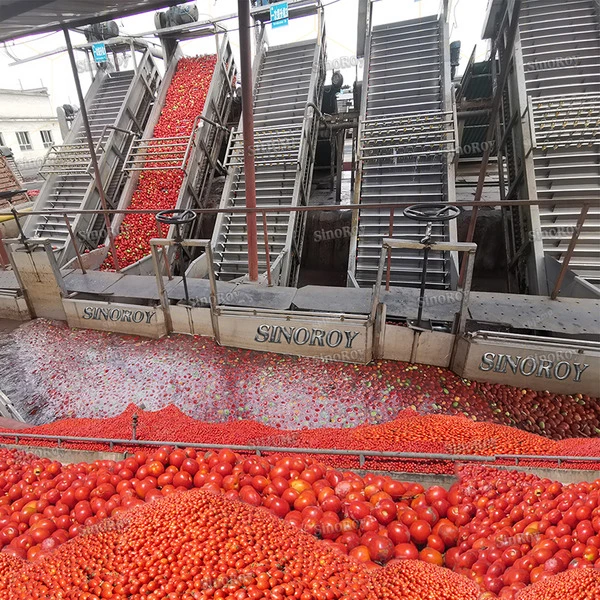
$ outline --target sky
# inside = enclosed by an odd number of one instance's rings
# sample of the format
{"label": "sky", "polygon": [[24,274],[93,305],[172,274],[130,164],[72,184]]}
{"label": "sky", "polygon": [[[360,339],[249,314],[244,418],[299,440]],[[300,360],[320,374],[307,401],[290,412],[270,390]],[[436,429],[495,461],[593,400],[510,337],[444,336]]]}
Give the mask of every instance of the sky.
{"label": "sky", "polygon": [[[43,52],[65,47],[65,41],[62,32],[21,39],[4,45],[0,44],[0,87],[17,89],[24,88],[47,87],[50,93],[52,105],[57,106],[67,103],[78,104],[69,62],[66,52],[16,66],[8,66],[16,59],[25,59]],[[355,65],[358,0],[324,0],[327,41],[327,57],[332,65],[341,64],[340,59],[346,59],[346,64]],[[477,60],[483,60],[486,56],[487,44],[480,39],[486,11],[487,0],[451,0],[450,20],[451,41],[460,40],[462,44],[460,74],[466,64],[473,49],[477,45]],[[441,0],[380,0],[374,3],[373,21],[375,25],[406,20],[439,13]],[[272,30],[269,24],[269,43],[275,45],[313,38],[316,31],[316,16],[292,20],[289,26]],[[196,0],[200,21],[235,13],[237,9],[237,0]],[[154,12],[125,18],[117,21],[122,33],[132,35],[154,31]],[[186,55],[190,56],[215,52],[215,44],[213,38],[183,42],[182,49]],[[232,48],[237,56],[239,48],[237,26],[237,18],[221,23],[231,31],[230,37]],[[85,58],[83,52],[77,52],[76,56],[84,72],[79,74],[85,92],[91,81],[90,73],[85,71]],[[346,84],[355,80],[356,69],[342,69]],[[71,36],[74,45],[85,43],[84,35],[73,32]]]}

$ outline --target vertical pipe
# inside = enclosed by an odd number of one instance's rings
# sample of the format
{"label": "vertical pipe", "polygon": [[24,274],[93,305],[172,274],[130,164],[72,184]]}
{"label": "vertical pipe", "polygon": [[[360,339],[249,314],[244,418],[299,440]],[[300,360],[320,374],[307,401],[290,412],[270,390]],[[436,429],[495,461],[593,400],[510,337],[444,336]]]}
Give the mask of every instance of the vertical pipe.
{"label": "vertical pipe", "polygon": [[[152,263],[157,283],[157,287],[159,295],[162,310],[163,310],[167,330],[170,334],[173,330],[173,325],[170,310],[170,303],[163,278],[160,272],[158,252],[159,252],[159,245],[154,244],[151,239],[150,246]],[[160,246],[164,253],[165,249],[164,246]]]}
{"label": "vertical pipe", "polygon": [[0,265],[2,270],[6,270],[7,266],[9,262],[8,254],[3,239],[2,230],[0,227]]}
{"label": "vertical pipe", "polygon": [[[246,198],[246,208],[256,208],[256,185],[254,139],[253,94],[253,86],[251,56],[250,0],[238,0],[238,9],[240,48],[241,75],[242,81],[242,115],[244,146],[244,171]],[[255,212],[248,212],[246,216],[247,226],[247,238],[249,279],[254,282],[258,282],[257,221]]]}
{"label": "vertical pipe", "polygon": [[[390,290],[391,266],[391,249],[389,249],[387,255],[387,260],[386,283],[386,291]],[[390,208],[389,227],[389,238],[393,238],[394,212],[395,214],[394,208]]]}
{"label": "vertical pipe", "polygon": [[417,327],[421,327],[422,316],[424,307],[425,299],[426,284],[427,268],[430,249],[429,241],[427,242],[423,251],[423,265],[422,269],[420,290],[418,304]]}
{"label": "vertical pipe", "polygon": [[72,45],[68,30],[65,26],[63,30],[74,79],[75,84],[87,141],[91,157],[91,160],[94,171],[95,184],[99,194],[102,207],[104,211],[104,217],[109,239],[110,250],[112,254],[114,264],[116,271],[119,271],[119,264],[114,239],[112,232],[110,221],[107,211],[108,209],[105,194],[101,180],[99,168],[89,122],[87,111],[78,73]]}
{"label": "vertical pipe", "polygon": [[215,272],[213,251],[209,241],[206,247],[206,252],[208,264],[208,271],[210,287],[210,292],[211,322],[215,339],[219,345],[220,343],[220,335],[218,319],[218,296]]}
{"label": "vertical pipe", "polygon": [[89,71],[91,79],[91,83],[95,82],[94,81],[95,75],[93,65],[90,56],[90,52],[87,48],[85,51],[86,55],[86,58],[89,69]]}
{"label": "vertical pipe", "polygon": [[336,161],[337,159],[336,180],[336,204],[341,204],[341,192],[342,182],[344,150],[345,133],[345,129],[341,129],[336,133],[337,147],[337,154]]}
{"label": "vertical pipe", "polygon": [[269,244],[267,223],[266,212],[262,212],[264,240],[265,248],[266,263],[267,275],[268,286],[271,287],[272,285],[271,271],[270,260],[270,255]]}
{"label": "vertical pipe", "polygon": [[138,67],[136,58],[135,53],[135,45],[133,39],[131,39],[130,42],[130,49],[135,73],[138,74]]}

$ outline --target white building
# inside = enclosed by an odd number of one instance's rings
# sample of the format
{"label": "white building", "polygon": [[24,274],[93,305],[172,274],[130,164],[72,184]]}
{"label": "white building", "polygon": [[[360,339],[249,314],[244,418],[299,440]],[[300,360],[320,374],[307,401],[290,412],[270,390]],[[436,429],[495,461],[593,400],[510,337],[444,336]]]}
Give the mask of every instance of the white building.
{"label": "white building", "polygon": [[0,146],[7,146],[11,148],[18,166],[26,177],[36,175],[50,146],[62,143],[61,136],[56,113],[52,106],[47,88],[39,88],[27,90],[0,89]]}

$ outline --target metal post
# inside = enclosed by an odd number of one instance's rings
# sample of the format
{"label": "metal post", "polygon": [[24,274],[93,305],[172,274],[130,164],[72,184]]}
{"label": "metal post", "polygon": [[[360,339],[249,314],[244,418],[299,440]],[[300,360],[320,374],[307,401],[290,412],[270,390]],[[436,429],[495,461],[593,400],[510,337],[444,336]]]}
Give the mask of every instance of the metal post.
{"label": "metal post", "polygon": [[263,228],[265,249],[266,261],[267,276],[268,286],[271,287],[272,285],[271,271],[270,262],[270,255],[269,244],[267,223],[266,212],[262,212],[263,224]]}
{"label": "metal post", "polygon": [[66,213],[63,215],[68,231],[69,235],[71,238],[76,255],[79,266],[82,274],[86,274],[86,271],[84,267],[82,259],[70,222]]}
{"label": "metal post", "polygon": [[81,87],[72,45],[68,30],[65,26],[63,29],[77,93],[80,109],[90,153],[94,174],[95,184],[99,194],[102,207],[104,211],[104,217],[109,239],[109,243],[116,271],[119,271],[119,265],[114,238],[112,231],[109,217],[107,212],[108,208],[102,182],[89,122],[85,101]]}
{"label": "metal post", "polygon": [[9,265],[9,260],[7,252],[6,247],[3,240],[2,230],[0,227],[0,265],[2,270],[6,270],[8,263]]}
{"label": "metal post", "polygon": [[[161,247],[160,250],[164,257],[165,269],[169,280],[172,280],[172,276],[168,257],[167,253],[165,249]],[[156,221],[157,228],[158,238],[162,238],[163,236],[161,229],[160,222]]]}
{"label": "metal post", "polygon": [[[256,184],[254,138],[253,95],[253,86],[251,56],[251,41],[250,4],[249,0],[238,0],[238,9],[240,48],[240,55],[242,86],[242,113],[244,148],[244,172],[246,199],[246,208],[256,208]],[[248,261],[249,279],[254,282],[258,282],[258,257],[256,212],[248,212],[246,216],[247,228]]]}
{"label": "metal post", "polygon": [[423,253],[423,265],[422,270],[420,290],[418,304],[417,327],[421,327],[421,323],[423,310],[424,306],[424,301],[426,286],[427,266],[430,249],[429,242],[425,246]]}
{"label": "metal post", "polygon": [[134,70],[137,75],[138,72],[138,67],[136,58],[135,53],[135,45],[133,39],[131,39],[130,42],[130,49],[132,57],[133,64],[134,66]]}
{"label": "metal post", "polygon": [[[391,267],[391,249],[388,249],[387,258],[386,284],[386,291],[390,291]],[[393,235],[394,213],[395,213],[394,208],[390,208],[389,227],[389,237],[393,239]]]}
{"label": "metal post", "polygon": [[184,240],[180,229],[181,225],[179,224],[174,225],[175,229],[174,238],[175,245],[179,252],[179,267],[183,285],[186,305],[190,304],[189,292],[187,283],[187,279],[185,271],[185,265],[184,248],[183,244]]}
{"label": "metal post", "polygon": [[219,345],[220,343],[220,335],[218,319],[218,297],[217,284],[215,275],[213,251],[209,241],[206,247],[206,251],[208,266],[208,272],[210,288],[210,304],[211,322],[215,339]]}
{"label": "metal post", "polygon": [[342,182],[344,150],[345,133],[345,129],[340,129],[336,134],[336,147],[337,151],[336,160],[337,164],[336,181],[336,204],[341,204],[341,192]]}
{"label": "metal post", "polygon": [[561,267],[559,274],[556,280],[554,288],[551,294],[551,299],[555,300],[559,295],[563,281],[567,271],[577,243],[580,234],[589,210],[589,205],[585,203],[582,208],[574,231],[564,258]]}
{"label": "metal post", "polygon": [[86,57],[87,62],[91,79],[91,83],[95,82],[94,81],[95,75],[93,65],[90,56],[90,52],[87,48],[85,51]]}
{"label": "metal post", "polygon": [[157,245],[152,243],[154,240],[150,240],[150,246],[152,263],[155,274],[161,306],[163,310],[168,331],[172,333],[173,329],[172,320],[170,310],[170,304],[163,278],[160,272],[158,255],[159,249]]}

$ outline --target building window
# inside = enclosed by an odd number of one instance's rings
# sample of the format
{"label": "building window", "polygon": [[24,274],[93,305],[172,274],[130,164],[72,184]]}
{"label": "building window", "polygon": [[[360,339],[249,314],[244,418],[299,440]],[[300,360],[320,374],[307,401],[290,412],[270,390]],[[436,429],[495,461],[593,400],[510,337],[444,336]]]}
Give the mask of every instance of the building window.
{"label": "building window", "polygon": [[43,144],[45,148],[48,148],[52,146],[54,142],[53,139],[52,135],[52,131],[48,130],[42,130],[40,132]]}
{"label": "building window", "polygon": [[30,136],[28,132],[16,132],[18,142],[22,151],[32,150],[32,145]]}
{"label": "building window", "polygon": [[0,146],[4,146],[6,145],[4,139],[3,135],[0,131]]}

